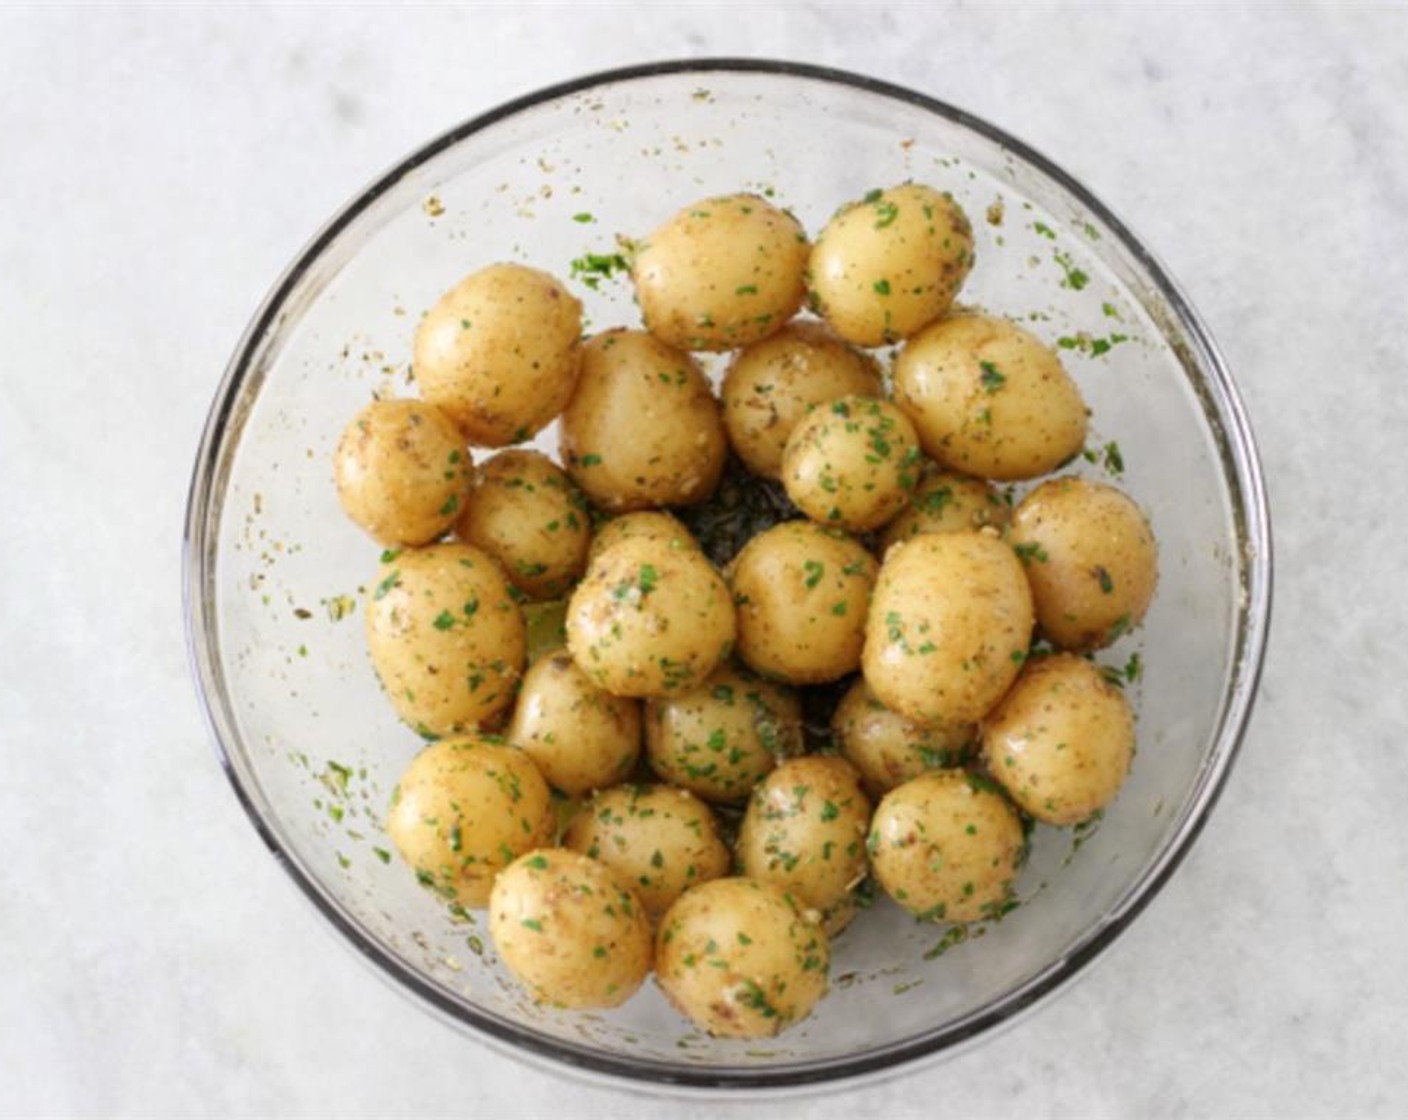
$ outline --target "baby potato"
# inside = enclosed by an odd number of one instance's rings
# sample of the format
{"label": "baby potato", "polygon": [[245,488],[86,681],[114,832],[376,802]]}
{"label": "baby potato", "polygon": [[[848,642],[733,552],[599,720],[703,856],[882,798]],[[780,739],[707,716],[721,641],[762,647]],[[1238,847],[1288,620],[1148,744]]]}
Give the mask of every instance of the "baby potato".
{"label": "baby potato", "polygon": [[731,446],[752,474],[779,479],[787,437],[809,409],[846,396],[882,397],[883,385],[877,362],[871,356],[846,344],[821,322],[795,321],[766,339],[746,347],[734,357],[725,374],[721,389],[724,421]]}
{"label": "baby potato", "polygon": [[457,536],[499,560],[510,582],[529,599],[539,601],[559,597],[584,573],[591,536],[590,515],[585,500],[562,471],[545,454],[530,450],[507,450],[496,455],[475,469],[472,489],[456,527]]}
{"label": "baby potato", "polygon": [[611,513],[667,505],[687,505],[707,499],[719,480],[726,455],[726,436],[710,384],[693,358],[644,332],[615,329],[596,336],[584,344],[580,384],[561,420],[560,445],[568,473],[597,506]]}
{"label": "baby potato", "polygon": [[660,540],[674,547],[698,549],[697,542],[688,529],[674,516],[662,510],[645,510],[616,516],[598,526],[592,539],[587,561],[593,561],[608,548],[622,540],[639,537]]}
{"label": "baby potato", "polygon": [[839,211],[820,234],[809,258],[808,279],[813,306],[842,338],[864,347],[888,344],[910,336],[948,311],[974,260],[972,229],[966,214],[950,196],[922,184],[907,183],[882,191],[876,190]]}
{"label": "baby potato", "polygon": [[706,803],[688,791],[666,785],[647,786],[623,785],[599,792],[567,828],[562,840],[564,846],[600,861],[637,894],[651,921],[657,920],[685,890],[728,874],[732,855],[720,836],[717,819]]}
{"label": "baby potato", "polygon": [[811,520],[861,533],[876,528],[891,520],[905,505],[917,481],[922,457],[914,427],[899,409],[884,400],[850,395],[814,409],[795,425],[785,447],[781,479],[789,497]]}
{"label": "baby potato", "polygon": [[641,716],[639,702],[603,691],[595,685],[564,650],[538,659],[527,671],[513,715],[504,736],[528,755],[553,787],[572,797],[616,784],[629,776],[641,753]]}
{"label": "baby potato", "polygon": [[650,697],[691,690],[707,679],[732,649],[736,635],[735,610],[727,584],[700,551],[649,538],[631,538],[614,545],[595,560],[569,600],[566,624],[568,647],[577,664],[600,687],[619,696]]}
{"label": "baby potato", "polygon": [[870,689],[884,705],[921,724],[953,725],[977,721],[997,702],[1016,677],[1029,646],[1034,622],[1032,599],[1023,568],[1012,549],[990,531],[921,535],[890,549],[879,572],[865,634],[863,672]]}
{"label": "baby potato", "polygon": [[846,693],[834,711],[831,726],[833,737],[843,757],[858,770],[867,794],[877,799],[897,786],[930,770],[962,765],[977,737],[977,727],[971,723],[943,726],[926,726],[917,724],[884,706],[861,677]]}
{"label": "baby potato", "polygon": [[648,330],[667,345],[687,350],[724,351],[749,344],[775,332],[797,312],[805,295],[803,277],[809,249],[804,231],[794,217],[751,193],[704,199],[683,209],[646,239],[635,255],[632,270],[637,298]]}
{"label": "baby potato", "polygon": [[738,656],[759,673],[795,684],[817,684],[838,679],[859,667],[866,620],[878,566],[872,555],[850,536],[806,521],[783,522],[753,537],[734,560],[730,580],[738,610]]}
{"label": "baby potato", "polygon": [[868,842],[871,867],[881,886],[894,900],[922,921],[969,922],[999,916],[1012,894],[1016,876],[1025,856],[1025,838],[1021,821],[1006,799],[985,781],[959,769],[928,772],[892,790],[881,800],[872,820]]}
{"label": "baby potato", "polygon": [[827,936],[834,936],[847,926],[857,911],[856,889],[867,873],[865,845],[871,814],[871,803],[861,789],[859,772],[843,758],[814,756],[786,760],[754,788],[739,834],[737,848],[740,870],[749,878],[770,882],[789,893],[800,906],[818,911]]}
{"label": "baby potato", "polygon": [[1110,485],[1065,476],[1042,483],[1020,503],[1012,518],[1012,542],[1027,568],[1041,633],[1059,648],[1081,652],[1104,648],[1141,623],[1154,596],[1158,578],[1157,544],[1147,520],[1131,498]]}
{"label": "baby potato", "polygon": [[1010,520],[1010,506],[993,486],[982,480],[944,471],[934,471],[922,479],[912,495],[909,506],[886,526],[881,536],[882,551],[901,541],[925,533],[962,531],[992,526],[1000,531],[1005,530]]}
{"label": "baby potato", "polygon": [[481,550],[462,543],[444,543],[420,549],[386,553],[365,601],[366,636],[371,660],[393,706],[404,721],[421,732],[441,735],[476,729],[512,704],[526,658],[526,631],[523,617],[496,562]]}
{"label": "baby potato", "polygon": [[1086,435],[1087,409],[1076,386],[1052,349],[1010,320],[968,312],[937,321],[907,342],[894,366],[894,401],[913,422],[926,454],[948,468],[984,478],[1008,481],[1030,479],[1049,472],[1079,453]]}
{"label": "baby potato", "polygon": [[443,408],[473,444],[495,448],[528,440],[562,412],[573,392],[578,375],[582,306],[552,275],[519,264],[497,263],[475,272],[447,291],[421,321],[414,339],[413,369],[424,400]]}
{"label": "baby potato", "polygon": [[649,922],[634,893],[624,888],[604,865],[579,853],[563,849],[542,849],[518,858],[497,877],[490,901],[490,935],[504,964],[543,1001],[569,1009],[611,1008],[620,1005],[640,987],[651,968],[652,936]]}
{"label": "baby potato", "polygon": [[663,779],[712,802],[742,802],[760,779],[773,770],[783,758],[803,753],[801,705],[792,691],[723,664],[700,688],[647,702],[645,716],[646,755],[652,769]]}
{"label": "baby potato", "polygon": [[655,956],[656,980],[665,996],[680,1012],[714,1037],[770,1038],[805,1017],[826,991],[830,952],[826,936],[819,927],[803,918],[787,895],[776,886],[745,878],[720,878],[687,891],[667,911],[657,929]]}
{"label": "baby potato", "polygon": [[556,826],[549,787],[531,761],[523,753],[506,746],[497,737],[473,734],[443,739],[424,748],[409,765],[392,794],[386,822],[387,834],[421,883],[463,906],[481,907],[487,904],[495,876],[521,853],[551,843]]}
{"label": "baby potato", "polygon": [[1130,769],[1135,739],[1133,715],[1122,691],[1105,679],[1098,666],[1073,654],[1058,654],[1029,661],[1010,691],[982,723],[982,749],[989,771],[1021,808],[1038,820],[1057,826],[1082,822],[1114,799]]}
{"label": "baby potato", "polygon": [[428,544],[449,529],[468,496],[472,462],[463,437],[446,414],[431,405],[411,400],[378,400],[365,407],[344,430],[333,457],[337,493],[348,516],[380,543],[391,547]]}

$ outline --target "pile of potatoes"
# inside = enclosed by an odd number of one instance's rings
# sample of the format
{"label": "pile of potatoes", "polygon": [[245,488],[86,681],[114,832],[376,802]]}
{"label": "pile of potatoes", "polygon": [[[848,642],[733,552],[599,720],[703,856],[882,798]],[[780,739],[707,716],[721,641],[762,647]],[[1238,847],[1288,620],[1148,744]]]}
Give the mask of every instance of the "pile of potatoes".
{"label": "pile of potatoes", "polygon": [[[412,362],[420,400],[375,400],[348,425],[335,453],[336,486],[347,513],[386,549],[365,598],[366,637],[374,668],[399,716],[428,740],[393,793],[386,828],[423,885],[462,907],[484,907],[500,958],[540,999],[568,1008],[605,1008],[628,1000],[650,973],[678,1010],[715,1036],[766,1037],[803,1018],[826,991],[830,942],[862,908],[868,879],[920,920],[961,924],[998,916],[1009,906],[1031,822],[1081,823],[1115,798],[1133,757],[1135,721],[1122,693],[1087,656],[1141,623],[1156,587],[1156,542],[1136,503],[1114,487],[1067,474],[1044,479],[1014,505],[1010,483],[1039,480],[1078,456],[1086,439],[1087,407],[1054,350],[1011,320],[953,302],[974,264],[972,227],[949,195],[909,182],[845,205],[811,242],[794,216],[749,193],[691,204],[636,245],[630,270],[645,329],[618,327],[582,338],[582,305],[557,278],[521,264],[491,264],[450,288],[419,322]],[[799,515],[755,534],[721,571],[670,510],[709,500],[731,452],[757,478],[780,483]],[[801,690],[841,683],[828,751],[806,753]],[[530,655],[525,612],[560,604],[563,640]],[[692,352],[732,352],[719,396]],[[560,460],[517,448],[558,419]],[[871,348],[897,345],[888,375]]]}

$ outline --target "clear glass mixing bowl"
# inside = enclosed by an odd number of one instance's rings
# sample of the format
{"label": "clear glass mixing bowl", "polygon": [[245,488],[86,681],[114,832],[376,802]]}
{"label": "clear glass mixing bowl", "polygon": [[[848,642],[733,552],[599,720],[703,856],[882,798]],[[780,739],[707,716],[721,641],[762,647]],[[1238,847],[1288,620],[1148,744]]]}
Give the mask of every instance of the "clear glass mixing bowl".
{"label": "clear glass mixing bowl", "polygon": [[[909,90],[828,69],[755,61],[693,62],[638,67],[550,88],[474,119],[409,156],[333,218],[295,260],[249,326],[217,392],[195,465],[186,530],[186,600],[193,665],[223,767],[267,847],[342,937],[397,986],[481,1039],[582,1070],[677,1086],[770,1087],[853,1078],[947,1051],[988,1033],[1076,977],[1143,909],[1186,853],[1220,793],[1250,711],[1269,620],[1271,556],[1266,502],[1250,430],[1227,369],[1186,299],[1145,247],[1088,191],[1049,161],[985,122]],[[1101,823],[1078,834],[1038,829],[1015,913],[959,939],[880,902],[835,943],[831,993],[805,1023],[765,1044],[713,1040],[687,1027],[650,983],[623,1009],[606,1015],[564,1013],[533,1005],[496,961],[481,917],[455,918],[392,855],[380,821],[390,790],[421,741],[392,715],[365,656],[358,594],[376,568],[376,548],[342,515],[330,478],[330,455],[341,428],[375,390],[404,392],[417,315],[460,276],[493,260],[521,260],[567,277],[574,259],[616,252],[616,234],[641,235],[682,205],[709,194],[754,189],[791,208],[814,233],[841,202],[910,177],[951,191],[975,221],[978,263],[961,298],[1020,319],[1061,351],[1093,411],[1092,456],[1076,469],[1121,482],[1148,511],[1162,547],[1160,592],[1143,628],[1101,657],[1118,668],[1137,650],[1145,673],[1130,690],[1138,710],[1139,750],[1130,780]],[[575,278],[593,329],[639,321],[626,280]]]}

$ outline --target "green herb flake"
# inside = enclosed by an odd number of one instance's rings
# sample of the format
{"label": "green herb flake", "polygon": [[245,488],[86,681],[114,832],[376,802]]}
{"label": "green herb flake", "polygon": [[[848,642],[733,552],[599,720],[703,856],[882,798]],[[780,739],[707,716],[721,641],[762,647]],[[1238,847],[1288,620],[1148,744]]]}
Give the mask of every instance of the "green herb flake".
{"label": "green herb flake", "polygon": [[985,393],[992,394],[997,392],[1006,384],[1007,378],[1003,375],[991,361],[980,361],[979,365],[981,369],[980,383]]}
{"label": "green herb flake", "polygon": [[883,296],[887,296],[891,294],[891,286],[888,280],[883,278],[874,282],[872,286],[875,293]]}
{"label": "green herb flake", "polygon": [[629,272],[630,266],[626,259],[619,253],[609,254],[586,253],[570,262],[570,278],[581,278],[584,285],[596,291],[599,287],[602,279],[611,279],[619,273]]}
{"label": "green herb flake", "polygon": [[543,929],[540,919],[525,918],[520,921],[522,926],[531,930],[541,933]]}
{"label": "green herb flake", "polygon": [[1112,441],[1105,444],[1103,450],[1104,465],[1109,472],[1115,475],[1119,475],[1123,473],[1125,466],[1119,446],[1117,442]]}
{"label": "green herb flake", "polygon": [[804,582],[808,589],[815,588],[823,578],[824,572],[824,566],[821,562],[814,560],[806,560],[803,564],[803,569],[806,574]]}
{"label": "green herb flake", "polygon": [[447,610],[442,610],[433,621],[433,625],[437,630],[446,631],[450,629],[454,626],[455,622],[454,616]]}
{"label": "green herb flake", "polygon": [[579,462],[582,467],[590,467],[600,465],[603,460],[599,454],[588,454],[580,457]]}
{"label": "green herb flake", "polygon": [[595,218],[593,214],[584,211],[574,214],[572,220],[577,223],[582,224],[589,224],[595,222]]}

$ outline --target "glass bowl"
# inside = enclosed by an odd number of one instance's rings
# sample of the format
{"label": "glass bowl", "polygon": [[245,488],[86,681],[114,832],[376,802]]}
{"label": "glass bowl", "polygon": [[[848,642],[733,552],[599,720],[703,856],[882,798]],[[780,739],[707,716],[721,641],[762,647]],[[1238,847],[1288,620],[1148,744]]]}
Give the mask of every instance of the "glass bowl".
{"label": "glass bowl", "polygon": [[[876,1073],[977,1040],[1071,981],[1122,932],[1164,884],[1201,829],[1223,785],[1250,711],[1269,620],[1271,558],[1266,502],[1251,433],[1228,371],[1187,300],[1145,247],[1088,191],[1049,161],[992,126],[920,94],[859,76],[792,64],[726,60],[645,65],[551,88],[479,116],[415,152],[343,208],[297,257],[250,324],[218,389],[195,463],[186,528],[186,606],[193,667],[223,767],[267,847],[342,937],[395,985],[479,1038],[562,1067],[675,1086],[750,1088],[808,1085]],[[377,567],[377,549],[342,515],[331,480],[330,456],[341,428],[374,392],[408,393],[411,340],[419,313],[460,276],[494,260],[521,260],[568,278],[576,262],[617,252],[616,235],[641,235],[691,200],[747,188],[791,208],[814,234],[841,202],[911,177],[952,192],[974,220],[978,263],[960,298],[1019,319],[1061,351],[1094,414],[1089,452],[1072,469],[1119,482],[1146,508],[1161,544],[1161,586],[1143,628],[1100,656],[1114,670],[1144,669],[1128,687],[1138,714],[1139,749],[1129,782],[1098,824],[1074,832],[1038,828],[1019,886],[1020,907],[1000,921],[967,930],[919,924],[882,899],[835,943],[830,993],[809,1019],[772,1041],[710,1040],[674,1014],[652,983],[611,1014],[566,1013],[533,1004],[496,961],[481,914],[452,916],[391,853],[381,815],[401,770],[423,744],[390,711],[365,654],[358,597]],[[585,302],[589,330],[639,322],[627,280],[580,271],[569,282]],[[552,428],[537,443],[555,451]]]}

